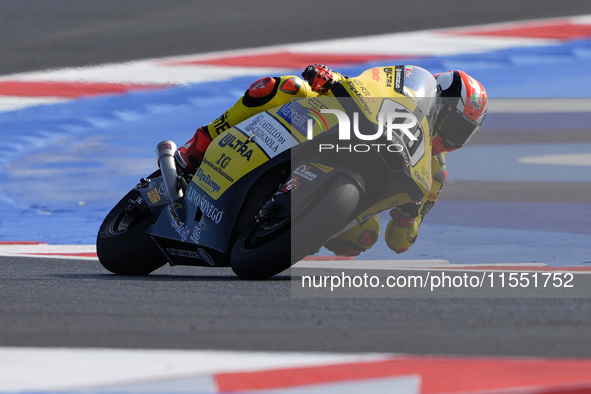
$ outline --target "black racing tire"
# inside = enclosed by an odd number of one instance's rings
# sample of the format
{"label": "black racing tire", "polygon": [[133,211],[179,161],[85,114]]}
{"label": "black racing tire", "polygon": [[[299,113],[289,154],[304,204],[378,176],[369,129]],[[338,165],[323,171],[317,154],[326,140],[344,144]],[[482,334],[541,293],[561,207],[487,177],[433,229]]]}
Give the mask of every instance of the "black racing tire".
{"label": "black racing tire", "polygon": [[164,256],[149,236],[146,231],[157,219],[148,209],[131,214],[125,211],[129,201],[138,197],[139,193],[131,190],[109,213],[101,225],[97,238],[97,252],[99,260],[103,267],[114,274],[123,275],[147,275],[167,263]]}
{"label": "black racing tire", "polygon": [[267,279],[285,270],[306,256],[317,252],[332,234],[337,232],[349,222],[361,198],[361,192],[352,179],[343,175],[339,175],[326,185],[328,189],[324,188],[319,191],[312,200],[305,203],[303,208],[293,213],[291,219],[282,224],[267,241],[252,246],[253,234],[261,223],[252,222],[237,238],[231,251],[231,267],[235,274],[242,279],[255,280]]}

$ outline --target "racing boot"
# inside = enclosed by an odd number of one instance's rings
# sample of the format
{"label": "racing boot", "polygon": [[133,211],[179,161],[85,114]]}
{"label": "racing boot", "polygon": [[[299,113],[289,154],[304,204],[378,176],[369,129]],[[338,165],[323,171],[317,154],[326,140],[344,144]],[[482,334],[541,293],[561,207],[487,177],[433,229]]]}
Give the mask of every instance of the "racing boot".
{"label": "racing boot", "polygon": [[174,155],[178,168],[186,173],[193,174],[202,162],[206,149],[212,141],[212,139],[209,133],[207,126],[203,126],[198,128],[193,137],[184,145],[177,150]]}

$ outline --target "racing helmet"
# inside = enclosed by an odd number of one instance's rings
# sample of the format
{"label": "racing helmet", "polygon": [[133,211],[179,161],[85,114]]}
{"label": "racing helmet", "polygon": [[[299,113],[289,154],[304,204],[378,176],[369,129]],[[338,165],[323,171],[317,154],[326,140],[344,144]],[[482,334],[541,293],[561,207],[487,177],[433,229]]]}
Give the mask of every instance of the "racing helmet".
{"label": "racing helmet", "polygon": [[433,153],[437,154],[447,151],[451,151],[463,147],[482,126],[487,110],[488,98],[484,87],[476,80],[462,71],[456,70],[434,75],[441,90],[441,105],[435,123],[435,134],[432,144]]}

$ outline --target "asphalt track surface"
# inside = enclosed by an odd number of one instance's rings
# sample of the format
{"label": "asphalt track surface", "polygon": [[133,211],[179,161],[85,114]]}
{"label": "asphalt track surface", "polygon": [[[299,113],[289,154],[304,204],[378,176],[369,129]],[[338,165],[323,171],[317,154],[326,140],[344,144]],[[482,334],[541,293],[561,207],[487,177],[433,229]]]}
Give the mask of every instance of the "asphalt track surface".
{"label": "asphalt track surface", "polygon": [[[0,305],[0,346],[132,347],[139,348],[228,349],[270,350],[367,351],[436,354],[551,356],[591,357],[590,339],[591,300],[567,298],[543,299],[292,299],[288,275],[263,282],[238,281],[229,270],[182,267],[165,267],[149,277],[119,277],[107,274],[97,263],[87,261],[33,260],[25,258],[1,258]],[[192,2],[186,1],[20,1],[0,1],[0,74],[144,58],[369,34],[456,26],[522,19],[591,13],[589,1],[535,1],[503,1],[487,2],[463,1],[394,3],[390,1],[280,2],[250,1],[248,8],[238,1]],[[479,187],[464,184],[465,190],[478,194]],[[582,287],[589,288],[589,275],[584,275]]]}
{"label": "asphalt track surface", "polygon": [[[186,267],[164,267],[148,277],[120,277],[108,274],[96,263],[87,262],[15,258],[2,260],[3,284],[0,306],[2,313],[1,345],[23,346],[153,348],[362,352],[384,352],[433,354],[548,356],[589,357],[589,333],[591,300],[566,298],[548,299],[388,299],[345,299],[291,298],[289,274],[263,282],[241,281],[228,270]],[[589,289],[591,275],[583,275],[586,289]]]}
{"label": "asphalt track surface", "polygon": [[436,0],[409,1],[307,0],[290,1],[250,0],[246,2],[238,0],[193,1],[185,0],[103,0],[98,2],[89,0],[57,0],[53,1],[33,0],[0,0],[0,75],[49,68],[87,65],[147,58],[256,47],[284,43],[300,42],[375,34],[461,26],[528,19],[565,16],[591,13],[591,4],[586,0],[538,0],[534,2],[506,0],[486,1],[448,0],[444,2]]}

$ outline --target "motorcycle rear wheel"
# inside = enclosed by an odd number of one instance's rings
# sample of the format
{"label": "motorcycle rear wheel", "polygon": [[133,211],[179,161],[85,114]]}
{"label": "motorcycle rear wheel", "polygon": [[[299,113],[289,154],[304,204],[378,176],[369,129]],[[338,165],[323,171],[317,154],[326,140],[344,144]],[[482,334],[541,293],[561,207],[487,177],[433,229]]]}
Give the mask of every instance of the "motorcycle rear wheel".
{"label": "motorcycle rear wheel", "polygon": [[166,259],[156,245],[145,232],[157,219],[147,208],[142,210],[129,210],[130,202],[139,198],[139,192],[131,191],[109,213],[101,225],[97,238],[97,252],[101,265],[112,273],[120,275],[147,275],[158,268],[166,264]]}
{"label": "motorcycle rear wheel", "polygon": [[256,242],[257,232],[261,233],[260,226],[265,224],[253,222],[237,237],[231,252],[231,266],[235,274],[242,279],[261,280],[269,278],[287,269],[307,255],[317,252],[328,239],[332,235],[338,231],[349,222],[354,211],[360,201],[361,193],[350,177],[339,175],[329,185],[329,190],[323,189],[316,194],[316,198],[303,204],[302,208],[292,213],[291,219],[278,224],[274,228],[266,229],[266,240]]}

